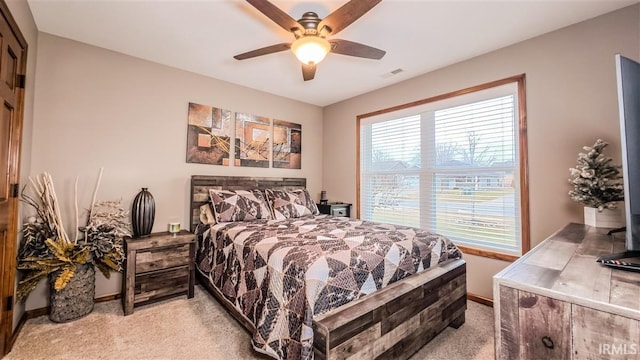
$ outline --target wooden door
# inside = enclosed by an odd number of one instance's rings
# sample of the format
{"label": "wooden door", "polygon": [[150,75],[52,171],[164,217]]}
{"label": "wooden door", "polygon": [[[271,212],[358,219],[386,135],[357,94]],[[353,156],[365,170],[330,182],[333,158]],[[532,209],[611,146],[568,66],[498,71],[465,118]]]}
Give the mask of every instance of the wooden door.
{"label": "wooden door", "polygon": [[3,355],[10,352],[13,326],[13,307],[15,286],[16,246],[18,222],[18,188],[22,122],[24,91],[24,74],[26,66],[26,53],[27,45],[14,20],[10,13],[4,0],[0,0],[0,105],[2,104],[0,116],[0,350]]}

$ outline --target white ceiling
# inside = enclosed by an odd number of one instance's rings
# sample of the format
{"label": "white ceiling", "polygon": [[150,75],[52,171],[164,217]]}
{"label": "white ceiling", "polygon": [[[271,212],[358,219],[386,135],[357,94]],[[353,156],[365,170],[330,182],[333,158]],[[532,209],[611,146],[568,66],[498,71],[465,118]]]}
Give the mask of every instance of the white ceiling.
{"label": "white ceiling", "polygon": [[[159,63],[320,106],[324,106],[414,77],[535,36],[633,4],[639,0],[462,0],[456,1],[384,0],[361,18],[334,37],[358,42],[385,50],[387,54],[381,61],[330,54],[318,65],[315,80],[303,82],[300,65],[290,50],[241,61],[233,59],[233,55],[269,45],[292,41],[294,36],[276,25],[245,1],[217,0],[28,0],[38,30]],[[294,1],[272,0],[274,4],[297,20],[305,11],[314,11],[322,18],[347,1]],[[400,74],[390,75],[391,70],[404,69]]]}

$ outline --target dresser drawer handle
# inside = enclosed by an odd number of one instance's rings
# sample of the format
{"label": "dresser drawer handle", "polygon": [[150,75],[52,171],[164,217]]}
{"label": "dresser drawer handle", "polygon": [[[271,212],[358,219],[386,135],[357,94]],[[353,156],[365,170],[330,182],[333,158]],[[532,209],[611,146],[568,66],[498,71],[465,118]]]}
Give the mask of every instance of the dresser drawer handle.
{"label": "dresser drawer handle", "polygon": [[553,341],[550,337],[546,336],[545,336],[541,339],[544,346],[549,349],[554,349],[554,345]]}

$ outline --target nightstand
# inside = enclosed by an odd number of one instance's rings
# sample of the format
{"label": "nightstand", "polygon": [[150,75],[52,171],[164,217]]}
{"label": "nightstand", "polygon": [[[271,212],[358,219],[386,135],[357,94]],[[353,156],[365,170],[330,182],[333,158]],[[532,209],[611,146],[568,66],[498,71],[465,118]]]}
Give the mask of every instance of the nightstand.
{"label": "nightstand", "polygon": [[323,214],[327,214],[331,215],[336,216],[350,217],[350,211],[352,204],[347,203],[333,202],[334,203],[321,204],[317,204],[319,212]]}
{"label": "nightstand", "polygon": [[188,298],[194,297],[195,267],[195,235],[183,229],[182,231],[174,235],[167,232],[155,233],[145,237],[137,238],[127,238],[124,242],[124,251],[126,255],[123,278],[123,293],[122,298],[124,315],[132,314],[134,306],[143,305],[171,297],[186,294]]}

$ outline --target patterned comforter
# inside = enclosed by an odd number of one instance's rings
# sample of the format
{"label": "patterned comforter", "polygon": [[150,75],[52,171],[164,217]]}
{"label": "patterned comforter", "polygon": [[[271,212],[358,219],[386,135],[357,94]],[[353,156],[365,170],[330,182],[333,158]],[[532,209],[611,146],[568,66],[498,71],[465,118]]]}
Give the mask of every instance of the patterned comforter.
{"label": "patterned comforter", "polygon": [[201,224],[197,230],[199,242],[197,265],[200,271],[208,275],[211,282],[256,328],[252,341],[254,348],[258,351],[279,359],[313,359],[313,343],[312,318],[316,316],[366,295],[393,282],[452,258],[461,258],[461,253],[450,240],[442,236],[415,228],[320,215],[284,220],[261,220],[215,224],[210,226]]}

